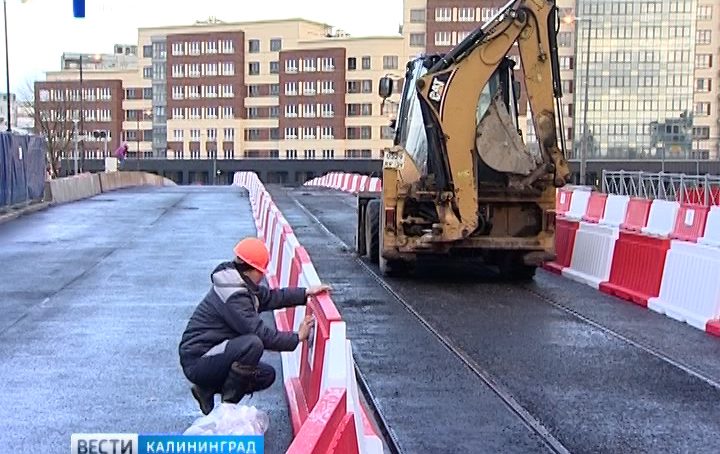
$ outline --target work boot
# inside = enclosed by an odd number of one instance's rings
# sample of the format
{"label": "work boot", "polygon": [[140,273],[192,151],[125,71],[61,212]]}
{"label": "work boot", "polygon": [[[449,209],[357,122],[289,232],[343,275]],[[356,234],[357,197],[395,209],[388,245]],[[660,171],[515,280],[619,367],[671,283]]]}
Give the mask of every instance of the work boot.
{"label": "work boot", "polygon": [[204,415],[208,415],[212,411],[214,407],[214,391],[209,389],[202,388],[197,385],[193,385],[191,389],[192,395],[197,401],[200,407],[201,411]]}
{"label": "work boot", "polygon": [[237,404],[245,395],[253,390],[257,375],[257,367],[240,364],[239,362],[234,362],[224,383],[221,390],[223,403],[228,403]]}

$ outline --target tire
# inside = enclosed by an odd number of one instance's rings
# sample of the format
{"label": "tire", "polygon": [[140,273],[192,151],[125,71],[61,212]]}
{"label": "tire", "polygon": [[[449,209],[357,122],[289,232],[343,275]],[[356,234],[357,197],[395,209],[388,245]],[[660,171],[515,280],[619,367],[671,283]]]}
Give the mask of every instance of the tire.
{"label": "tire", "polygon": [[380,200],[370,200],[367,205],[365,219],[365,237],[366,255],[372,263],[378,263],[380,247]]}

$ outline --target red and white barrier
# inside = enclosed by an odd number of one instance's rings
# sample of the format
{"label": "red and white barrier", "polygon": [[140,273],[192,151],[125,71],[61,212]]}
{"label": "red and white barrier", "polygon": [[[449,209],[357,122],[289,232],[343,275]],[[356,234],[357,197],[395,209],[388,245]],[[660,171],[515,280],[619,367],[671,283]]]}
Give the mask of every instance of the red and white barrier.
{"label": "red and white barrier", "polygon": [[[295,351],[281,353],[286,393],[294,436],[287,453],[382,453],[382,442],[373,428],[359,399],[350,342],[346,337],[346,327],[331,298],[327,295],[310,298],[308,305],[277,310],[274,315],[279,330],[296,331],[307,313],[315,318],[316,323],[312,341],[301,343]],[[255,174],[248,172],[236,172],[233,184],[247,188],[259,237],[265,241],[271,255],[267,276],[270,287],[306,287],[321,283],[307,252],[299,243],[291,228]],[[362,179],[327,175],[309,185],[349,184],[351,188],[360,187]]]}
{"label": "red and white barrier", "polygon": [[[581,223],[576,235],[570,267],[563,269],[562,274],[569,278],[589,285],[597,289],[600,283],[609,279],[611,265],[615,248],[615,244],[619,236],[619,226],[624,220],[629,197],[616,195],[610,195],[604,201],[603,214],[598,224],[586,222]],[[594,206],[595,214],[599,208]]]}
{"label": "red and white barrier", "polygon": [[323,187],[340,190],[346,192],[352,193],[365,192],[380,192],[382,189],[382,179],[365,175],[341,173],[330,173],[320,177],[315,178],[305,183],[305,186]]}
{"label": "red and white barrier", "polygon": [[[589,189],[585,188],[579,188],[574,191],[572,196],[568,197],[569,205],[568,210],[561,215],[556,215],[555,236],[555,251],[556,257],[554,261],[546,263],[544,267],[548,270],[560,275],[564,269],[570,266],[575,242],[576,233],[580,225],[579,221],[585,215],[590,198],[591,193]],[[564,195],[565,191],[560,190],[557,201],[561,205],[555,208],[561,208],[565,205]]]}

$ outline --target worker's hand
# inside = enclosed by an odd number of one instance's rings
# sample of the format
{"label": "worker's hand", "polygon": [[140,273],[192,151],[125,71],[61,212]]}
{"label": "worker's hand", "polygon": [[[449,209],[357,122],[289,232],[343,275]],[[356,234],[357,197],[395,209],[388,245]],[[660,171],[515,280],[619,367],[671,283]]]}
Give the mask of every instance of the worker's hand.
{"label": "worker's hand", "polygon": [[298,331],[298,335],[300,342],[305,341],[308,339],[312,329],[314,326],[314,318],[311,316],[306,316],[303,321],[302,321]]}
{"label": "worker's hand", "polygon": [[321,284],[319,285],[310,286],[306,291],[306,295],[309,296],[315,296],[326,291],[329,292],[331,291],[331,287],[325,284]]}

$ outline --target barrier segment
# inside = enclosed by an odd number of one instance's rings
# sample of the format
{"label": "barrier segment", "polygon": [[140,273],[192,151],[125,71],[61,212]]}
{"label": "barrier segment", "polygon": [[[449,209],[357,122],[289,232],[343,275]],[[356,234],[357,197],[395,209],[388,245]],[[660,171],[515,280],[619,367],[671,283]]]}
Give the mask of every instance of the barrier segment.
{"label": "barrier segment", "polygon": [[[348,370],[354,371],[350,346],[345,334],[345,325],[328,294],[310,298],[306,307],[295,307],[293,312],[286,309],[275,311],[276,323],[280,329],[298,329],[304,310],[316,317],[316,326],[311,343],[302,343],[295,352],[282,352],[286,392],[295,438],[288,452],[347,453],[382,453],[382,443],[370,424],[365,409],[358,402],[356,376],[348,374]],[[234,176],[234,183],[242,184],[248,189],[259,234],[264,234],[264,239],[271,253],[268,276],[268,284],[277,286],[314,285],[320,281],[307,253],[297,240],[288,224],[255,174],[243,172]]]}
{"label": "barrier segment", "polygon": [[352,174],[331,172],[321,177],[315,178],[305,183],[304,186],[313,186],[329,188],[351,193],[366,192],[364,191],[375,192],[380,192],[382,189],[382,179],[354,173]]}

